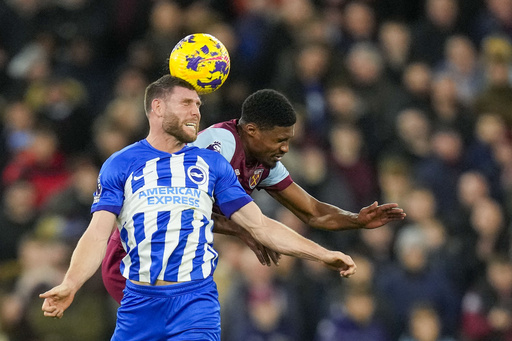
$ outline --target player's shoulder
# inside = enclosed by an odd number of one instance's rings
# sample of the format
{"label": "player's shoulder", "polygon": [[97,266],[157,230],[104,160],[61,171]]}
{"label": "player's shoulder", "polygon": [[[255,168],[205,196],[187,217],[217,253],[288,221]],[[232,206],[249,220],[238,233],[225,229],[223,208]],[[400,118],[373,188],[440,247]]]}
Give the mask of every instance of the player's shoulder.
{"label": "player's shoulder", "polygon": [[187,148],[183,150],[185,153],[189,153],[194,154],[206,159],[214,161],[223,160],[223,162],[227,162],[223,156],[218,152],[214,150],[210,149],[201,148],[197,146],[193,145],[187,145]]}
{"label": "player's shoulder", "polygon": [[210,126],[209,128],[216,128],[228,130],[234,132],[236,132],[236,127],[238,123],[238,120],[236,119],[231,119],[233,120],[229,120],[221,122],[216,123]]}
{"label": "player's shoulder", "polygon": [[141,155],[139,153],[143,150],[147,149],[147,145],[146,147],[144,143],[145,139],[140,141],[136,142],[129,145],[116,152],[115,152],[106,160],[112,162],[112,161],[119,162],[120,162],[124,160],[130,159],[138,155],[140,156]]}
{"label": "player's shoulder", "polygon": [[205,146],[197,144],[203,144],[213,140],[217,140],[221,142],[233,142],[236,132],[236,124],[233,119],[232,121],[221,122],[213,125],[205,129],[200,132],[197,139],[193,144],[197,145],[201,148],[205,148]]}
{"label": "player's shoulder", "polygon": [[140,141],[133,143],[114,153],[105,161],[103,167],[116,165],[115,166],[121,169],[128,169],[132,165],[138,162],[143,162],[142,159],[149,159],[155,157],[156,150],[150,146],[146,140],[140,140]]}
{"label": "player's shoulder", "polygon": [[228,160],[230,160],[235,152],[237,146],[236,131],[236,124],[233,120],[219,123],[211,126],[205,130],[201,131],[196,140],[191,144],[198,147],[211,150],[221,154]]}

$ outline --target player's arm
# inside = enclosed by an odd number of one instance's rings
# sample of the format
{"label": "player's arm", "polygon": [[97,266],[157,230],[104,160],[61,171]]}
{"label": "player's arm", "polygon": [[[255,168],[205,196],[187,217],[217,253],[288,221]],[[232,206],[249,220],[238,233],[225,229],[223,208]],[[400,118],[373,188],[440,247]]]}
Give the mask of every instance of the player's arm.
{"label": "player's arm", "polygon": [[112,232],[116,216],[112,213],[105,211],[98,211],[93,214],[90,224],[80,239],[72,255],[70,265],[64,279],[61,284],[46,292],[38,296],[44,299],[42,309],[44,312],[44,316],[62,318],[64,310],[68,308],[72,302],[76,293],[82,286],[98,269],[105,254],[108,239]]}
{"label": "player's arm", "polygon": [[255,240],[249,232],[233,221],[220,214],[214,213],[213,212],[212,217],[214,221],[214,227],[213,232],[228,235],[235,236],[241,239],[255,254],[262,265],[272,266],[272,262],[276,265],[278,265],[280,254],[266,247],[262,244]]}
{"label": "player's arm", "polygon": [[231,219],[244,228],[248,230],[255,239],[270,248],[282,254],[310,260],[322,262],[327,266],[338,271],[342,277],[348,277],[355,273],[356,266],[351,257],[341,252],[328,250],[316,243],[303,237],[283,224],[263,215],[258,206],[253,202],[249,202],[231,215]]}
{"label": "player's arm", "polygon": [[366,207],[362,208],[358,214],[350,212],[318,200],[312,196],[294,182],[282,191],[270,190],[267,191],[271,196],[291,211],[300,219],[305,223],[315,228],[330,230],[343,230],[365,228],[370,229],[379,227],[393,221],[404,220],[405,214],[401,208],[395,203],[391,203],[380,205],[376,202]]}

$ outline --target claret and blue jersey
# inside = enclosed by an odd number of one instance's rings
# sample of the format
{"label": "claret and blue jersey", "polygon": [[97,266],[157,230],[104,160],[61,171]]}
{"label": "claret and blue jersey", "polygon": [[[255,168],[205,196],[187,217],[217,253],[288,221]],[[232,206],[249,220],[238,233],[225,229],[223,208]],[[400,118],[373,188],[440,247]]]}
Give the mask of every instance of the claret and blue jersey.
{"label": "claret and blue jersey", "polygon": [[127,252],[121,263],[121,273],[128,279],[154,284],[156,280],[175,281],[187,281],[205,278],[213,274],[217,263],[217,253],[213,247],[213,239],[211,213],[214,202],[227,217],[248,203],[252,200],[240,185],[231,165],[219,153],[191,146],[186,146],[178,152],[171,154],[153,148],[145,139],[129,146],[114,154],[104,163],[98,178],[98,185],[91,211],[105,210],[117,215],[117,223],[123,246]]}
{"label": "claret and blue jersey", "polygon": [[270,168],[260,163],[253,164],[249,166],[247,163],[247,157],[240,137],[237,132],[237,119],[218,123],[200,132],[197,139],[191,144],[198,147],[209,149],[217,152],[224,156],[225,159],[229,161],[237,176],[240,183],[247,193],[250,194],[256,189],[278,190],[279,191],[283,190],[290,185],[293,181],[288,171],[282,163],[278,161],[274,168]]}

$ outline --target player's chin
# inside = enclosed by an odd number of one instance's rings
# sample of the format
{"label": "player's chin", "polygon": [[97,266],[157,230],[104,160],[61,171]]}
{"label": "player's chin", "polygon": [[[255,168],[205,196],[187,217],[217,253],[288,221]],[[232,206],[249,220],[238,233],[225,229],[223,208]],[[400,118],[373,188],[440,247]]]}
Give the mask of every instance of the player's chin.
{"label": "player's chin", "polygon": [[190,128],[189,130],[185,130],[183,136],[184,139],[188,141],[186,141],[187,143],[194,142],[197,138],[198,134],[197,131],[192,131]]}
{"label": "player's chin", "polygon": [[190,143],[194,142],[197,138],[197,134],[188,134],[181,137],[181,142],[186,143]]}
{"label": "player's chin", "polygon": [[267,161],[263,162],[264,166],[268,167],[269,168],[274,168],[276,166],[277,162],[277,160],[271,159],[269,160],[265,160]]}

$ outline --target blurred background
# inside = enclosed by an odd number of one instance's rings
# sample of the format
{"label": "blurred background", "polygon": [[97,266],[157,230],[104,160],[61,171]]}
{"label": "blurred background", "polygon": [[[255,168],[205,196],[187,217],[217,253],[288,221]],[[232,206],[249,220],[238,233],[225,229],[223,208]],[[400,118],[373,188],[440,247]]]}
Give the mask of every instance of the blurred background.
{"label": "blurred background", "polygon": [[223,341],[332,341],[336,340],[409,341],[459,340],[470,341],[512,340],[512,272],[511,233],[512,188],[512,0],[165,0],[0,0],[0,196],[0,341],[108,341],[115,324],[116,304],[105,292],[99,273],[84,285],[62,320],[44,319],[38,294],[60,282],[69,262],[70,254],[87,225],[99,166],[113,152],[144,137],[147,130],[142,101],[146,85],[168,72],[167,58],[175,44],[188,33],[206,32],[218,37],[227,47],[231,57],[231,74],[220,90],[203,97],[202,127],[239,116],[242,101],[254,90],[273,87],[288,96],[299,114],[295,137],[284,162],[295,181],[319,199],[356,213],[374,201],[396,202],[408,213],[407,220],[372,230],[325,232],[311,229],[261,191],[254,195],[264,212],[327,247],[351,254],[358,266],[357,276],[345,280],[316,263],[283,257],[279,267],[264,267],[238,239],[217,235],[215,245],[221,255],[216,275],[222,307]]}

